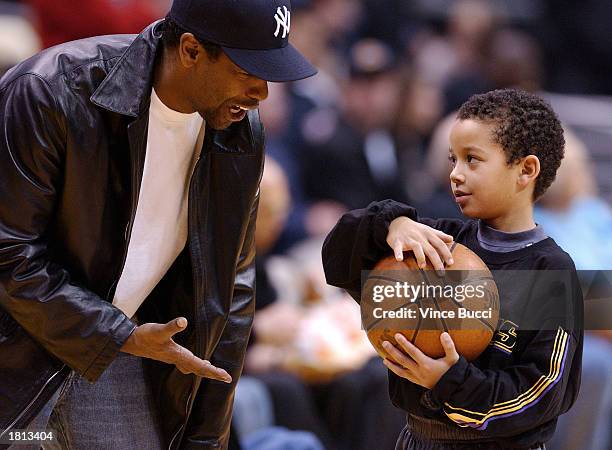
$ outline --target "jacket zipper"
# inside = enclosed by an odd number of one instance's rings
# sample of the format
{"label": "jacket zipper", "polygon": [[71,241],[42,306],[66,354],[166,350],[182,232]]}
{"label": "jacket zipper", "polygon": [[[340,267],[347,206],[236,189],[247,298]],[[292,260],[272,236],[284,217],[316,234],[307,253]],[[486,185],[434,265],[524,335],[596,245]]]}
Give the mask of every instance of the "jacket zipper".
{"label": "jacket zipper", "polygon": [[107,294],[107,300],[112,303],[113,299],[110,298],[113,290],[116,287],[121,276],[126,263],[128,253],[129,245],[138,204],[139,191],[137,182],[138,170],[140,166],[140,152],[137,152],[136,157],[131,159],[132,169],[132,192],[130,217],[124,231],[124,248],[121,265],[115,279],[109,288]]}
{"label": "jacket zipper", "polygon": [[106,299],[111,303],[113,302],[113,298],[110,297],[113,293],[113,289],[115,289],[117,285],[126,263],[129,244],[129,240],[131,236],[133,221],[134,223],[135,211],[135,207],[132,215],[126,227],[124,234],[124,241],[125,239],[124,248],[122,262],[119,270],[115,279],[109,288],[107,294]]}
{"label": "jacket zipper", "polygon": [[135,208],[133,208],[133,211],[129,220],[125,227],[124,236],[124,248],[122,262],[117,276],[109,288],[106,297],[107,301],[112,303],[113,299],[111,297],[113,290],[117,285],[126,263],[129,244],[130,236],[131,238],[132,226],[134,221],[135,215]]}
{"label": "jacket zipper", "polygon": [[[192,237],[195,235],[192,229],[193,223],[192,215],[193,207],[191,207],[191,200],[194,198],[192,194],[194,179],[201,161],[201,153],[197,160],[192,173],[189,185],[188,212],[188,228],[189,232],[188,235]],[[172,446],[176,438],[187,424],[190,407],[190,403],[194,393],[194,387],[197,386],[197,381],[192,387],[185,406],[186,417],[185,421],[174,434],[167,449],[172,450]],[[194,299],[198,299],[198,287],[195,269],[192,269],[192,277],[194,288]],[[192,266],[195,266],[195,257],[193,248],[188,241]],[[198,349],[199,342],[197,338],[197,330],[195,342],[196,349],[196,355],[199,354]],[[197,315],[197,309],[194,301],[194,321]]]}
{"label": "jacket zipper", "polygon": [[[170,442],[168,449],[171,450],[174,442],[176,438],[180,433],[183,429],[186,424],[186,423],[182,424],[173,436]],[[185,413],[188,414],[189,412],[189,405],[193,394],[192,390],[189,394],[186,404]]]}
{"label": "jacket zipper", "polygon": [[38,399],[42,393],[49,384],[61,371],[65,366],[56,371],[45,383],[36,395],[17,416],[13,421],[5,430],[0,433],[0,438],[8,431],[22,418]]}

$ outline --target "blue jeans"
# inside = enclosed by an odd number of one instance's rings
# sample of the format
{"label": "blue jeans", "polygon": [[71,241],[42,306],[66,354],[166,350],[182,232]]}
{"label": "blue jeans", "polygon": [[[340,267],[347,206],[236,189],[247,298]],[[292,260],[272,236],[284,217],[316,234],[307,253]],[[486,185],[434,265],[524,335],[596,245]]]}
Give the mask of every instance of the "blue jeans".
{"label": "blue jeans", "polygon": [[[43,444],[43,450],[109,450],[113,449],[158,450],[165,448],[163,436],[161,431],[159,410],[145,375],[142,358],[120,352],[94,385],[82,378],[73,371],[59,390],[29,426],[28,429],[55,430],[56,440],[52,443]],[[16,450],[25,450],[25,446],[14,446]]]}
{"label": "blue jeans", "polygon": [[249,434],[246,438],[241,441],[241,445],[244,450],[324,450],[324,448],[315,435],[309,432],[301,431],[293,431],[280,427],[266,427]]}
{"label": "blue jeans", "polygon": [[[49,431],[48,425],[49,419],[57,402],[62,396],[74,373],[73,371],[51,398],[38,414],[27,427],[26,430],[35,432],[38,431]],[[39,450],[41,445],[26,445],[21,444],[9,446],[8,450]]]}
{"label": "blue jeans", "polygon": [[237,384],[235,393],[232,423],[239,438],[241,439],[250,434],[264,428],[274,425],[274,414],[272,400],[265,384],[258,379],[248,376],[242,376]]}

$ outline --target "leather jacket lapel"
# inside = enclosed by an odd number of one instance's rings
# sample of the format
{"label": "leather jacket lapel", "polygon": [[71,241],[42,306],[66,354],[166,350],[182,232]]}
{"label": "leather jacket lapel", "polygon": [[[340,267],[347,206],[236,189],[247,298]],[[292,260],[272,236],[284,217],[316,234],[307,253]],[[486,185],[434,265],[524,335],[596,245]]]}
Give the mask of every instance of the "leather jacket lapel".
{"label": "leather jacket lapel", "polygon": [[160,42],[161,35],[160,26],[164,20],[160,20],[150,25],[134,40],[90,98],[94,104],[113,112],[134,117],[138,117],[148,105],[151,89],[156,52]]}

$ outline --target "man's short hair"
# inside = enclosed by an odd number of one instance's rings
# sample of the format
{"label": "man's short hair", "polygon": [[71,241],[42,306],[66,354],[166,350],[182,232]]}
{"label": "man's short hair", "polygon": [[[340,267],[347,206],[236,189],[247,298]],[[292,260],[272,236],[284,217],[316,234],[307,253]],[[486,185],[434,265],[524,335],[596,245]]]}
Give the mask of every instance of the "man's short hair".
{"label": "man's short hair", "polygon": [[563,128],[556,114],[548,103],[538,96],[518,89],[502,89],[472,96],[459,108],[458,119],[463,120],[472,119],[495,124],[493,140],[500,144],[507,156],[507,163],[511,164],[529,155],[534,155],[538,157],[541,166],[540,173],[536,180],[533,196],[536,201],[550,186],[554,180],[558,169],[564,156],[564,150],[565,142]]}
{"label": "man's short hair", "polygon": [[[179,47],[182,34],[189,32],[184,29],[169,17],[166,17],[162,27],[162,42],[165,47],[170,49]],[[221,47],[217,44],[208,41],[204,41],[196,38],[205,50],[211,59],[215,60],[219,57],[222,51]]]}

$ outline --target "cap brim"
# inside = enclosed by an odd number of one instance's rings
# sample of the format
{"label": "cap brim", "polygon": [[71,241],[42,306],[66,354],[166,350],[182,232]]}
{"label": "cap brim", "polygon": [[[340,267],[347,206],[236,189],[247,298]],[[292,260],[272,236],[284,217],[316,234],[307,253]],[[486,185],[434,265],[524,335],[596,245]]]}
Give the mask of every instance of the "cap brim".
{"label": "cap brim", "polygon": [[237,65],[251,74],[261,79],[272,82],[283,82],[300,80],[315,75],[317,70],[309,61],[290,44],[281,48],[265,50],[253,50],[222,47],[227,56]]}

